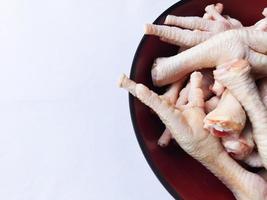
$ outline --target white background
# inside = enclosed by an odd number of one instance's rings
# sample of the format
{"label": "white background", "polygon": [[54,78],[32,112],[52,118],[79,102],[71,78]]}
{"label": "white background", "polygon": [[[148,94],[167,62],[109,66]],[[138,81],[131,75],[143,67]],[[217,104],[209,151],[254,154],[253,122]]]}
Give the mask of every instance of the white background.
{"label": "white background", "polygon": [[143,25],[152,21],[167,8],[176,2],[175,0],[117,0],[100,2],[89,0],[0,0],[0,200],[116,200],[168,200],[173,199],[156,178],[146,162],[137,143],[130,119],[128,104],[128,94],[124,91],[117,88],[117,80],[123,72],[129,74],[134,53],[143,33]]}

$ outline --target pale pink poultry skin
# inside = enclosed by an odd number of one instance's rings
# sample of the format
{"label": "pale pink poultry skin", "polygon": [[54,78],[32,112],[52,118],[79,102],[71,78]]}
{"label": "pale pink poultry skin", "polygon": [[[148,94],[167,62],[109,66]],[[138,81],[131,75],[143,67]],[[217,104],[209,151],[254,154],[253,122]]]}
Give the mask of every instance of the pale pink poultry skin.
{"label": "pale pink poultry skin", "polygon": [[[207,6],[205,9],[206,12],[203,17],[205,19],[210,19],[225,23],[228,23],[229,25],[232,29],[239,28],[243,27],[242,23],[238,20],[230,17],[231,16],[225,15],[221,15],[223,11],[223,4],[219,3],[215,4],[217,5],[212,4]],[[228,22],[224,21],[227,20]]]}
{"label": "pale pink poultry skin", "polygon": [[155,85],[162,86],[173,82],[183,77],[187,74],[193,71],[205,68],[212,68],[226,62],[237,58],[240,59],[244,58],[248,60],[253,67],[252,68],[253,73],[267,75],[267,69],[265,66],[267,63],[267,56],[263,54],[267,52],[267,32],[253,30],[251,29],[237,29],[233,30],[229,30],[218,34],[205,41],[200,44],[180,53],[181,54],[166,58],[160,58],[156,59],[152,68],[152,79]]}
{"label": "pale pink poultry skin", "polygon": [[261,159],[258,153],[259,152],[253,151],[255,152],[252,152],[249,156],[244,159],[242,159],[242,162],[246,163],[248,166],[253,167],[263,167],[263,164]]}
{"label": "pale pink poultry skin", "polygon": [[176,105],[178,107],[185,105],[188,101],[188,95],[190,87],[190,83],[191,82],[187,83],[187,85],[180,91],[179,96],[177,100]]}
{"label": "pale pink poultry skin", "polygon": [[[184,78],[171,85],[166,92],[162,95],[160,97],[164,99],[170,103],[170,104],[175,105],[178,98],[180,92],[184,84],[186,77],[184,77]],[[168,145],[172,138],[172,136],[169,130],[166,128],[162,134],[158,141],[158,145],[162,147],[166,147]]]}
{"label": "pale pink poultry skin", "polygon": [[259,86],[258,85],[260,95],[263,102],[266,108],[267,106],[267,78],[262,78],[264,79],[260,79],[258,84]]}
{"label": "pale pink poultry skin", "polygon": [[[174,89],[176,92],[168,92],[169,95],[168,96],[173,98],[170,99],[175,99],[172,97],[175,97],[177,101],[175,102],[177,103],[170,102],[173,104],[175,104],[175,107],[181,109],[185,108],[184,107],[188,102],[188,98],[190,86],[190,82],[185,86],[187,87],[183,88],[180,92],[181,87],[179,87],[179,92],[180,90],[179,97],[177,100],[177,91],[174,87],[172,90]],[[204,96],[204,100],[205,100],[211,97],[212,93],[209,89],[209,88],[212,84],[214,82],[213,75],[211,70],[204,70],[202,71],[203,77],[202,84],[201,88],[203,92]],[[172,138],[172,135],[168,129],[166,128],[163,132],[161,136],[158,141],[158,145],[162,147],[167,147],[170,142]],[[184,79],[180,79],[183,81],[182,84],[184,81]],[[166,92],[163,96],[165,97]]]}
{"label": "pale pink poultry skin", "polygon": [[232,95],[228,90],[225,90],[216,108],[211,112],[204,118],[204,128],[208,129],[213,134],[219,137],[227,137],[238,138],[246,123],[246,114],[242,107],[236,99]]}
{"label": "pale pink poultry skin", "polygon": [[[224,138],[222,139],[222,143],[228,153],[229,151],[235,159],[242,160],[247,164],[252,167],[263,167],[262,162],[257,152],[254,152],[250,155],[254,147],[254,143],[252,135],[253,135],[251,125],[250,123],[246,125],[245,129],[242,133],[239,139],[231,138]],[[259,92],[261,99],[265,106],[266,108],[267,104],[267,78],[262,78],[264,79],[259,80],[258,86]]]}
{"label": "pale pink poultry skin", "polygon": [[182,79],[170,85],[170,86],[164,94],[159,97],[166,99],[164,100],[166,100],[170,102],[170,103],[175,105],[176,102],[178,98],[180,92],[183,86],[186,79],[186,77]]}
{"label": "pale pink poultry skin", "polygon": [[[256,174],[247,171],[239,165],[224,151],[219,139],[211,135],[208,131],[203,128],[203,120],[205,116],[203,93],[200,87],[202,77],[200,73],[193,73],[190,80],[191,84],[189,95],[189,100],[187,108],[182,112],[173,106],[143,85],[141,84],[137,84],[129,79],[124,75],[120,80],[119,85],[129,91],[133,95],[135,96],[145,104],[155,111],[166,126],[171,132],[176,141],[187,153],[200,162],[221,180],[233,193],[237,200],[265,200],[267,197],[267,185],[263,178]],[[257,190],[254,189],[256,186]]]}
{"label": "pale pink poultry skin", "polygon": [[258,149],[259,154],[262,160],[262,162],[265,168],[267,167],[267,137],[266,133],[267,127],[267,110],[265,106],[262,101],[257,89],[255,82],[251,76],[250,73],[251,68],[248,62],[244,60],[235,60],[221,66],[220,68],[214,71],[214,75],[215,79],[225,86],[239,101],[246,111],[250,119],[252,125],[253,131],[253,137]]}
{"label": "pale pink poultry skin", "polygon": [[[235,137],[228,137],[223,139],[223,144],[227,151],[231,152],[235,158],[242,159],[248,155],[252,151],[254,144],[252,140],[249,136],[249,132],[245,131],[241,138]],[[229,26],[231,28],[239,28],[243,25],[237,20],[230,18],[229,16],[223,17],[220,14],[223,8],[221,4],[217,4],[220,8],[215,9],[214,5],[210,5],[206,7],[206,13],[203,18],[217,20],[221,22],[225,23],[225,18],[232,21],[232,23],[236,25],[235,27]],[[181,26],[183,24],[183,20],[185,19],[185,24],[188,18],[181,18],[173,16],[168,16],[165,21],[166,24]],[[171,135],[170,131],[166,129],[163,133],[161,137],[158,142],[160,146],[167,146],[171,139]],[[186,104],[186,98],[188,87],[186,87],[181,93],[177,107],[182,109],[181,105]],[[224,89],[216,80],[212,89],[218,97],[223,93]],[[162,30],[162,33],[168,33],[168,28],[164,27],[158,26],[152,26],[156,32],[160,29]],[[224,31],[217,28],[218,32]],[[212,33],[217,33],[214,29]],[[257,27],[259,23],[258,23],[254,26]],[[222,25],[220,22],[216,24]],[[239,133],[242,131],[240,130],[237,132]],[[174,27],[168,27],[174,29]],[[154,33],[151,30],[150,33]],[[183,29],[179,31],[184,31]],[[201,22],[204,23],[204,21]],[[203,32],[200,33],[203,34]],[[182,44],[177,44],[180,45]],[[243,116],[245,115],[240,115]],[[244,122],[243,125],[244,127]]]}
{"label": "pale pink poultry skin", "polygon": [[216,93],[216,96],[221,96],[223,93],[225,89],[220,83],[215,80],[213,85],[210,89],[212,90],[215,95]]}
{"label": "pale pink poultry skin", "polygon": [[[263,167],[262,161],[258,153],[259,152],[253,151],[249,156],[244,159],[242,159],[243,162],[252,167]],[[260,79],[258,85],[259,93],[262,101],[266,108],[267,106],[267,78],[262,78],[264,79]],[[246,133],[250,136],[248,137],[251,138],[253,133],[252,134],[252,130],[251,130]],[[245,142],[251,144],[252,142],[252,140]]]}
{"label": "pale pink poultry skin", "polygon": [[[219,178],[233,193],[237,200],[267,200],[267,171],[256,174],[247,171],[237,164],[231,157],[244,162],[251,166],[258,167],[262,166],[267,167],[267,137],[264,133],[267,128],[267,89],[267,78],[259,81],[259,95],[254,80],[250,74],[251,69],[255,79],[267,76],[267,25],[267,18],[261,20],[251,27],[243,27],[239,21],[228,16],[221,16],[223,8],[222,4],[206,6],[206,14],[202,17],[184,17],[168,16],[165,21],[165,25],[174,25],[179,27],[149,25],[145,26],[145,33],[160,36],[161,40],[184,47],[193,47],[177,55],[167,58],[159,58],[155,60],[151,74],[154,85],[159,86],[174,83],[164,95],[159,96],[141,84],[136,84],[125,76],[121,78],[119,85],[127,90],[156,112],[166,126],[165,130],[158,142],[159,146],[166,146],[172,138],[189,154],[200,162]],[[233,132],[229,137],[225,137],[220,140],[209,133],[203,126],[203,120],[209,118],[215,110],[225,111],[224,116],[231,116],[231,111],[234,119],[241,118],[241,126],[236,129],[229,129]],[[218,69],[214,71],[215,81],[211,89],[217,96],[207,100],[204,93],[207,87],[203,87],[203,77],[201,73],[194,71],[206,68],[212,68],[216,65]],[[183,90],[181,84],[178,88],[177,83],[182,82],[186,75],[192,72],[190,81]],[[253,128],[247,123],[244,130],[246,115],[240,104],[245,108]],[[231,101],[222,101],[229,90],[232,95]],[[259,152],[254,150],[253,136]],[[267,9],[263,10],[263,16],[267,16]]]}
{"label": "pale pink poultry skin", "polygon": [[162,41],[170,43],[179,46],[191,47],[196,45],[206,40],[212,36],[212,34],[210,33],[203,33],[202,31],[196,30],[193,31],[179,28],[177,27],[173,27],[162,25],[160,25],[146,24],[144,28],[144,33],[147,35],[154,35],[159,36]]}
{"label": "pale pink poultry skin", "polygon": [[[251,153],[254,148],[254,142],[252,136],[252,129],[250,124],[247,124],[246,128],[244,130],[241,134],[239,138],[227,137],[222,138],[222,143],[225,148],[227,152],[231,153],[232,157],[233,157],[238,160],[242,160],[247,164],[252,167],[262,167],[262,162],[257,152],[253,152],[251,155]],[[267,103],[267,78],[262,78],[264,79],[259,80],[258,86],[261,98],[266,107]],[[231,108],[227,109],[228,110]]]}
{"label": "pale pink poultry skin", "polygon": [[[223,9],[223,5],[219,3],[215,4],[217,5],[211,4],[213,5],[208,5],[205,9],[206,13],[204,14],[203,18],[199,17],[180,17],[169,15],[167,16],[163,25],[146,24],[144,30],[145,34],[159,36],[161,40],[176,45],[180,46],[191,47],[196,45],[206,40],[216,34],[224,31],[236,28],[242,27],[241,23],[228,16],[225,19],[221,14]],[[172,25],[171,27],[166,25]]]}
{"label": "pale pink poultry skin", "polygon": [[[223,5],[219,3],[215,5],[210,5],[206,7],[206,13],[203,18],[197,17],[187,17],[167,16],[165,23],[167,25],[174,25],[179,27],[170,27],[166,26],[149,24],[145,26],[145,34],[154,35],[159,36],[164,41],[181,46],[191,47],[205,41],[214,35],[221,32],[233,29],[245,30],[250,32],[253,31],[267,31],[267,17],[261,20],[251,27],[247,27],[241,28],[244,26],[239,21],[228,16],[222,16],[221,13],[223,9]],[[171,67],[165,67],[168,69],[157,69],[152,70],[152,75],[155,85],[160,86],[166,84],[161,76],[169,76],[172,78],[179,79],[179,75],[169,75],[169,71],[176,72],[169,68],[183,68],[183,65],[187,65],[185,59],[190,59],[184,54],[176,57],[180,57],[180,59],[169,59],[160,58],[155,61],[154,68],[160,68],[161,61],[166,61],[161,63]],[[248,46],[255,51],[250,51],[246,53],[240,53],[243,55],[238,55],[234,54],[232,58],[249,58],[252,65],[261,65],[261,61],[266,62],[266,57],[260,53],[266,52],[266,45],[263,45],[264,47],[257,48],[257,39],[253,41],[253,37],[244,38],[244,34],[243,34],[241,43],[249,43]],[[220,61],[215,64],[221,64],[232,59],[224,58],[220,57]],[[196,66],[191,72],[195,70],[199,70],[202,66]],[[214,62],[211,57],[210,59],[204,59],[208,62]],[[166,75],[162,75],[159,71],[165,71]],[[262,15],[266,16],[266,10],[265,8]],[[193,67],[189,62],[188,70]],[[194,58],[195,54],[192,51],[192,55]],[[203,66],[206,67],[214,67],[212,66]],[[179,64],[176,62],[183,62]],[[180,27],[185,29],[177,28]],[[216,56],[214,55],[209,57]]]}
{"label": "pale pink poultry skin", "polygon": [[[203,76],[201,89],[202,89],[204,96],[204,100],[206,100],[210,98],[213,94],[211,90],[209,89],[214,82],[214,80],[213,75],[211,70],[201,70],[201,72]],[[190,89],[190,82],[188,82],[186,86],[180,91],[179,96],[176,103],[176,107],[180,109],[184,109],[183,108],[188,102],[188,97]]]}
{"label": "pale pink poultry skin", "polygon": [[262,14],[265,18],[259,21],[253,26],[250,28],[255,28],[256,30],[267,31],[267,8],[265,8],[262,13]]}
{"label": "pale pink poultry skin", "polygon": [[254,144],[252,136],[252,131],[251,127],[247,122],[246,126],[246,114],[239,102],[232,95],[228,90],[225,90],[216,108],[211,111],[207,115],[204,120],[204,128],[207,128],[213,134],[218,137],[221,137],[222,144],[227,152],[231,154],[232,157],[238,160],[242,160],[246,158],[250,155],[254,148]]}
{"label": "pale pink poultry skin", "polygon": [[232,157],[239,160],[245,159],[252,152],[254,148],[254,144],[252,136],[252,131],[249,125],[243,130],[245,126],[246,122],[246,114],[239,102],[232,95],[228,90],[225,90],[216,108],[211,111],[207,115],[204,120],[204,128],[208,129],[214,135],[222,138],[222,143],[226,151],[231,154]]}
{"label": "pale pink poultry skin", "polygon": [[209,99],[210,100],[205,101],[205,113],[209,113],[214,110],[217,106],[220,100],[221,99],[217,96],[214,96]]}
{"label": "pale pink poultry skin", "polygon": [[[255,168],[255,165],[259,165],[255,162],[258,162],[253,158],[255,157],[252,158],[251,154],[255,146],[252,135],[252,129],[250,123],[247,123],[246,127],[244,129],[238,138],[234,137],[223,137],[222,140],[222,144],[227,152],[231,154],[232,157],[238,160],[245,160],[247,164],[249,164],[251,167],[251,163]],[[256,163],[253,165],[252,161]]]}
{"label": "pale pink poultry skin", "polygon": [[221,17],[221,13],[222,13],[224,8],[223,4],[219,3],[215,3],[217,4],[213,4],[206,6],[205,11],[206,12],[203,16],[204,19],[218,20],[219,19],[220,21]]}

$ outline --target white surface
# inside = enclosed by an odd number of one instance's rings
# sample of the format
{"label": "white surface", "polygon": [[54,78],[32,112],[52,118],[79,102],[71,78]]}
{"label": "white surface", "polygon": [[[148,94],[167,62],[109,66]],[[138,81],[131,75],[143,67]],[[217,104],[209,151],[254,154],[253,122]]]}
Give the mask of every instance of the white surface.
{"label": "white surface", "polygon": [[152,21],[163,11],[177,1],[171,0],[160,1],[148,0],[120,0],[101,2],[86,0],[0,0],[0,182],[0,200],[118,200],[143,200],[154,199],[167,200],[172,198],[156,178],[146,162],[137,143],[130,120],[128,105],[128,96],[126,92],[117,88],[116,83],[122,72],[129,73],[134,53],[142,35],[144,24]]}

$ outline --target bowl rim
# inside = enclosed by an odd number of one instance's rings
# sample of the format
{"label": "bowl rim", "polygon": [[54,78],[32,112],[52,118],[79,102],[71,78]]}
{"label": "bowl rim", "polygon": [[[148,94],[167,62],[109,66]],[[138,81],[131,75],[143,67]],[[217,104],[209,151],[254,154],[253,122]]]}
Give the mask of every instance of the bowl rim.
{"label": "bowl rim", "polygon": [[[135,133],[137,140],[145,158],[150,167],[158,179],[165,188],[174,198],[178,200],[182,200],[182,199],[172,186],[168,183],[166,179],[161,173],[152,160],[147,148],[145,144],[143,139],[139,133],[140,132],[136,122],[136,115],[134,107],[134,98],[129,92],[129,103],[131,119]],[[134,56],[130,72],[130,79],[134,80],[135,78],[137,61],[141,50],[148,38],[148,36],[144,35],[141,40],[138,46]],[[153,23],[154,24],[158,24],[159,21],[165,16],[176,9],[177,7],[182,5],[192,0],[182,0],[174,4],[164,11]]]}

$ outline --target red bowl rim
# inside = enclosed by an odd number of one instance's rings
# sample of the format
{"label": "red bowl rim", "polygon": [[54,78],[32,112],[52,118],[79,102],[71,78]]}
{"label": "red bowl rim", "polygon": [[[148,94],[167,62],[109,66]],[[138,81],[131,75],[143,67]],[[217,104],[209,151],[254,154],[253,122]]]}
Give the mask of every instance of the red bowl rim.
{"label": "red bowl rim", "polygon": [[[131,118],[135,133],[137,139],[140,147],[150,167],[158,179],[165,188],[174,198],[178,200],[182,200],[182,199],[172,186],[168,183],[164,176],[161,173],[153,162],[146,147],[143,139],[139,133],[140,132],[137,125],[136,120],[136,115],[134,107],[134,98],[130,93],[129,95],[129,103]],[[130,75],[131,80],[135,80],[135,73],[137,62],[139,55],[141,49],[148,38],[148,36],[144,35],[141,40],[135,53],[131,68]],[[162,13],[153,23],[154,24],[158,24],[161,18],[162,18],[168,14],[176,9],[177,7],[182,5],[186,3],[191,0],[182,0],[174,4]]]}

